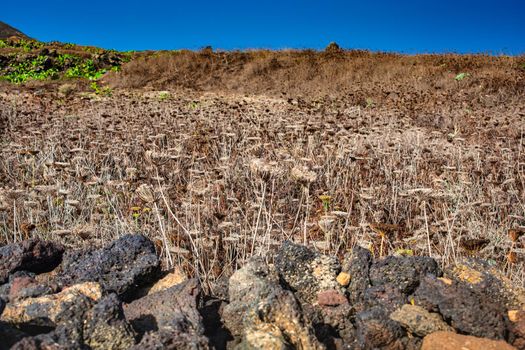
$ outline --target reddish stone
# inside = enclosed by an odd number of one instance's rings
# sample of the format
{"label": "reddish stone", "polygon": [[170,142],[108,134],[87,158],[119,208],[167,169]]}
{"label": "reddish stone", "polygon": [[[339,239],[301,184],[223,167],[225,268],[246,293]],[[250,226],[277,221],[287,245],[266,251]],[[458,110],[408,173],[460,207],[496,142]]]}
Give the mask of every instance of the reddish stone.
{"label": "reddish stone", "polygon": [[318,292],[317,300],[318,304],[322,306],[336,306],[349,303],[346,297],[338,291],[336,290],[327,290],[319,293]]}
{"label": "reddish stone", "polygon": [[18,277],[13,280],[11,284],[11,287],[9,293],[9,299],[12,300],[18,299],[17,298],[20,292],[32,284],[36,282],[35,281],[34,279],[30,277],[25,276],[23,277]]}

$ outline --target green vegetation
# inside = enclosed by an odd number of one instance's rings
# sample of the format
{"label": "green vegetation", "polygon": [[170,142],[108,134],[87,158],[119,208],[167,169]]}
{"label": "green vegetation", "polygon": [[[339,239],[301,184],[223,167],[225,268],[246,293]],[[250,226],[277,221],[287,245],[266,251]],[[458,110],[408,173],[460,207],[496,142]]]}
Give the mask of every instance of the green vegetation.
{"label": "green vegetation", "polygon": [[107,96],[111,96],[112,94],[112,89],[109,87],[100,87],[97,82],[96,83],[95,81],[90,84],[91,89],[93,89],[96,95]]}
{"label": "green vegetation", "polygon": [[[19,39],[15,40],[0,40],[0,49],[7,48],[11,50],[0,52],[0,79],[18,84],[31,80],[38,80],[68,78],[79,78],[94,81],[98,80],[108,71],[119,72],[121,63],[130,62],[133,53],[120,53],[114,50],[107,50],[89,47],[84,48],[68,43],[51,43],[47,44],[32,40]],[[68,49],[66,54],[62,49]]]}
{"label": "green vegetation", "polygon": [[46,68],[49,58],[46,56],[42,56],[40,55],[30,61],[28,60],[17,63],[12,63],[9,67],[9,73],[2,76],[0,76],[0,79],[8,81],[14,83],[20,83],[24,82],[28,80],[43,80],[49,78],[58,78],[58,70],[55,68]]}
{"label": "green vegetation", "polygon": [[467,77],[471,76],[470,75],[469,73],[458,73],[460,74],[456,75],[455,79],[456,81],[460,81],[466,78]]}

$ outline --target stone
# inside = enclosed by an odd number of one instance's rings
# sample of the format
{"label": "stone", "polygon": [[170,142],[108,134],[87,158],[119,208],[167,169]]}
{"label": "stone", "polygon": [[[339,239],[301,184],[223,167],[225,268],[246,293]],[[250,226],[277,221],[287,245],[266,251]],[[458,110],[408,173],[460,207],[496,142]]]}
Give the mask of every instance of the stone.
{"label": "stone", "polygon": [[22,276],[20,277],[14,277],[12,281],[10,281],[10,285],[8,297],[11,302],[31,297],[36,297],[56,293],[58,290],[58,286],[52,283],[48,284],[38,282],[35,278],[28,276]]}
{"label": "stone", "polygon": [[336,279],[339,284],[344,287],[348,286],[350,282],[351,277],[350,274],[349,274],[345,272],[340,272]]}
{"label": "stone", "polygon": [[510,324],[509,330],[511,333],[514,339],[513,338],[512,344],[517,348],[521,350],[521,349],[525,349],[525,318],[521,317],[522,318],[517,318],[516,321],[512,321],[511,326]]}
{"label": "stone", "polygon": [[68,311],[73,305],[88,302],[94,302],[100,299],[102,295],[102,291],[98,283],[92,282],[86,282],[69,287],[56,294],[42,296],[34,298],[29,298],[7,304],[5,309],[0,318],[1,321],[7,322],[13,324],[17,324],[46,327],[54,327],[58,324],[62,314]]}
{"label": "stone", "polygon": [[378,306],[390,313],[399,308],[408,302],[408,298],[402,293],[400,289],[395,286],[391,284],[385,284],[387,285],[374,286],[367,288],[364,294],[363,306],[368,309],[374,307]]}
{"label": "stone", "polygon": [[0,248],[0,285],[6,282],[10,274],[16,271],[26,271],[38,273],[47,272],[53,270],[60,264],[64,250],[63,246],[59,244],[34,238],[35,239],[25,240],[19,243],[9,244]]}
{"label": "stone", "polygon": [[410,294],[418,287],[421,277],[430,274],[439,277],[443,274],[435,260],[429,257],[413,256],[400,257],[394,256],[389,256],[371,265],[370,272],[370,281],[373,286],[388,284],[392,285],[399,289],[403,294]]}
{"label": "stone", "polygon": [[[277,276],[261,258],[253,258],[242,268],[234,273],[230,279],[229,286],[229,297],[230,303],[224,307],[222,315],[225,324],[232,334],[241,342],[237,347],[250,349],[257,348],[288,347],[305,349],[324,349],[323,345],[318,342],[303,316],[301,308],[291,291],[285,290],[279,285]],[[252,340],[264,330],[271,330],[268,337],[262,337],[255,345]]]}
{"label": "stone", "polygon": [[169,288],[173,286],[177,285],[188,280],[187,276],[183,271],[178,268],[175,269],[167,274],[161,279],[154,284],[148,292],[148,294],[152,294]]}
{"label": "stone", "polygon": [[351,278],[350,282],[347,288],[349,295],[349,302],[357,308],[362,307],[362,302],[366,289],[370,286],[369,273],[369,269],[372,262],[372,256],[369,250],[359,246],[355,246],[351,252],[346,254],[343,262],[342,271],[349,274]]}
{"label": "stone", "polygon": [[96,305],[87,313],[86,320],[83,327],[83,341],[90,349],[97,350],[112,349],[116,350],[119,349],[126,350],[135,345],[135,334],[132,328],[126,321],[123,314],[121,302],[114,293],[100,299]]}
{"label": "stone", "polygon": [[435,313],[431,313],[419,306],[409,304],[405,304],[399,309],[390,314],[390,319],[391,319],[399,323],[408,331],[415,335],[422,337],[438,331],[443,331],[454,332],[454,329],[445,322],[439,314]]}
{"label": "stone", "polygon": [[16,343],[29,336],[28,334],[13,326],[3,322],[0,322],[0,350],[7,350],[12,348]]}
{"label": "stone", "polygon": [[334,257],[323,255],[304,246],[295,244],[287,240],[279,249],[275,258],[275,266],[279,275],[286,284],[293,290],[298,299],[302,302],[314,303],[319,292],[332,289],[341,289],[341,285],[335,280],[341,268],[338,260]]}
{"label": "stone", "polygon": [[451,332],[439,331],[426,336],[423,340],[421,350],[459,350],[457,349],[466,350],[515,350],[516,348],[501,340],[497,340],[497,341],[489,339],[457,334]]}
{"label": "stone", "polygon": [[337,306],[343,304],[348,303],[348,301],[346,297],[341,293],[337,290],[327,290],[319,293],[318,292],[317,304],[321,306]]}
{"label": "stone", "polygon": [[[207,339],[203,337],[194,338],[191,334],[187,333],[184,328],[179,328],[170,331],[168,330],[161,330],[157,332],[149,332],[145,334],[140,343],[130,348],[132,350],[206,350],[210,349]],[[183,324],[179,325],[183,326]]]}
{"label": "stone", "polygon": [[400,324],[390,319],[386,311],[378,306],[358,313],[355,317],[356,335],[360,350],[361,349],[376,349],[380,348],[389,349],[404,349],[402,343],[402,339],[406,334]]}
{"label": "stone", "polygon": [[525,302],[525,289],[517,285],[511,281],[500,271],[494,266],[483,260],[474,258],[468,258],[449,268],[445,272],[450,277],[469,286],[474,291],[478,293],[483,294],[503,305],[508,309],[523,309]]}
{"label": "stone", "polygon": [[479,294],[471,290],[467,285],[456,282],[449,285],[431,276],[427,276],[422,279],[420,284],[413,296],[414,304],[420,306],[431,312],[438,312],[459,333],[494,339],[505,339],[507,331],[505,308],[494,300],[482,294]]}
{"label": "stone", "polygon": [[144,347],[159,344],[168,348],[172,346],[177,347],[189,343],[202,344],[199,346],[206,347],[208,342],[204,335],[205,329],[198,308],[202,301],[203,295],[202,289],[198,280],[192,279],[183,283],[155,293],[148,295],[124,305],[124,314],[126,319],[133,327],[136,332],[143,337],[141,343]]}
{"label": "stone", "polygon": [[142,286],[154,280],[160,273],[160,262],[156,254],[153,242],[142,235],[126,235],[111,243],[104,248],[93,250],[67,252],[64,256],[62,264],[62,271],[57,277],[60,284],[67,286],[88,281],[98,282],[105,293],[115,293],[124,301],[129,300],[138,287]]}

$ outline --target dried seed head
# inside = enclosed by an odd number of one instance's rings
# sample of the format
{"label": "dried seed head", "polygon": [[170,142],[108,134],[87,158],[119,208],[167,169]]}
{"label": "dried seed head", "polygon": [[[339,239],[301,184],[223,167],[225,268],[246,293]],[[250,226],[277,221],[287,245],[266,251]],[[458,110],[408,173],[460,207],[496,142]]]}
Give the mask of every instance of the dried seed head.
{"label": "dried seed head", "polygon": [[147,184],[142,184],[135,191],[141,200],[147,203],[151,203],[155,201],[155,198],[154,193],[151,187]]}
{"label": "dried seed head", "polygon": [[316,173],[312,171],[305,167],[295,167],[292,169],[290,174],[293,180],[304,185],[306,185],[312,183],[316,181],[317,177]]}

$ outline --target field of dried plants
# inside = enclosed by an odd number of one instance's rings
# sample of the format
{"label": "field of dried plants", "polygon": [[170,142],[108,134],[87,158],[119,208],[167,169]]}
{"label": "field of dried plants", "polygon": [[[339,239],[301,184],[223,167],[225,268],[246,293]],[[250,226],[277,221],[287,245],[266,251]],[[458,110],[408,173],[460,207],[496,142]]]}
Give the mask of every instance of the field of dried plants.
{"label": "field of dried plants", "polygon": [[[336,70],[320,76],[325,81],[301,95],[301,87],[308,78],[297,75],[304,82],[291,84],[289,58],[266,58],[235,84],[216,83],[170,90],[174,80],[165,79],[161,85],[128,83],[133,75],[162,73],[162,69],[149,73],[143,64],[142,74],[134,61],[107,77],[114,89],[111,96],[102,97],[79,92],[62,95],[55,87],[26,87],[3,85],[0,94],[0,244],[37,236],[77,247],[100,245],[126,233],[142,232],[154,240],[166,266],[181,266],[187,273],[199,276],[205,285],[237,270],[251,255],[261,255],[272,261],[272,252],[287,238],[339,256],[356,244],[369,248],[377,257],[392,254],[430,255],[446,266],[470,254],[488,259],[518,285],[525,285],[524,250],[525,206],[525,124],[524,73],[512,58],[489,61],[486,57],[443,57],[444,63],[433,65],[440,58],[386,57],[360,57],[355,72],[368,61],[368,70],[338,93],[329,83],[331,78],[343,83]],[[281,69],[285,69],[288,83],[274,82]],[[212,67],[190,66],[183,66],[188,74]],[[420,64],[413,75],[401,76],[411,69],[410,60]],[[171,63],[161,56],[160,62],[173,68],[180,58]],[[470,74],[463,80],[454,78],[464,69]],[[273,86],[261,85],[270,74]],[[254,73],[261,77],[258,85],[253,85]],[[461,66],[464,60],[478,65]]]}

